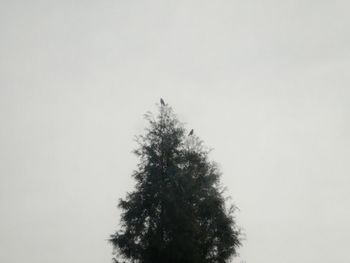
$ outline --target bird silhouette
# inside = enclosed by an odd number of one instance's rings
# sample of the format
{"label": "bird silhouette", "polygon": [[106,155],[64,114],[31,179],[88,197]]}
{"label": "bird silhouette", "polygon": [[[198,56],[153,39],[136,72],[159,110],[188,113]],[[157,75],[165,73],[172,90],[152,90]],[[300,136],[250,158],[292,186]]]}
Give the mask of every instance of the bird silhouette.
{"label": "bird silhouette", "polygon": [[189,132],[188,136],[189,136],[193,135],[194,131],[193,129]]}
{"label": "bird silhouette", "polygon": [[162,106],[165,106],[165,103],[163,99],[161,97],[160,102]]}

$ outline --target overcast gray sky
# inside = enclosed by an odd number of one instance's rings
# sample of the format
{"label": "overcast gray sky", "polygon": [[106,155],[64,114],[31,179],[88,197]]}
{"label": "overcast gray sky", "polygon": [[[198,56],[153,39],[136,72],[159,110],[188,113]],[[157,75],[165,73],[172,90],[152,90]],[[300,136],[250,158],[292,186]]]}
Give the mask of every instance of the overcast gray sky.
{"label": "overcast gray sky", "polygon": [[138,160],[130,153],[134,147],[133,136],[143,131],[146,124],[142,117],[147,110],[155,111],[160,97],[170,104],[178,115],[209,147],[213,147],[212,159],[220,163],[223,173],[222,182],[240,210],[237,214],[238,224],[244,228],[247,236],[236,262],[259,263],[350,263],[349,245],[350,233],[350,177],[350,89],[350,32],[349,1],[324,0],[208,1],[133,1],[92,0],[86,1],[2,0],[0,11],[0,220],[0,262],[9,263],[79,263],[110,262],[112,248],[105,240],[118,228],[119,213],[116,207],[118,199],[134,186],[130,175]]}

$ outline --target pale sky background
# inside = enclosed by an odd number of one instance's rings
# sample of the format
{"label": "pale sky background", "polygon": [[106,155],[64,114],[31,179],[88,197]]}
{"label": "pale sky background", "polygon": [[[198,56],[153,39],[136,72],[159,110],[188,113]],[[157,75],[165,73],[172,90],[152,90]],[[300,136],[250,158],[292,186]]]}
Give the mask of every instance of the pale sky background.
{"label": "pale sky background", "polygon": [[133,136],[142,132],[146,124],[142,116],[148,110],[155,112],[160,96],[171,105],[181,120],[214,150],[211,157],[220,164],[223,172],[222,182],[240,210],[237,214],[238,224],[244,228],[247,236],[235,262],[258,263],[349,263],[350,217],[350,116],[350,28],[350,1],[323,0],[209,1],[156,1],[112,0],[78,1],[0,0],[0,235],[0,263],[96,263],[110,262],[112,249],[106,240],[118,227],[119,212],[116,207],[118,199],[133,188],[134,182],[130,176],[137,162],[131,152],[135,145]]}

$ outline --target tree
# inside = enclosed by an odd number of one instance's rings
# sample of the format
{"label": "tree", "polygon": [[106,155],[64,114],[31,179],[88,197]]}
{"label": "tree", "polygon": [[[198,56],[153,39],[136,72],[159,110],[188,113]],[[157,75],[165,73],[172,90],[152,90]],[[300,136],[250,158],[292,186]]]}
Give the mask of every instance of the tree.
{"label": "tree", "polygon": [[144,135],[136,137],[138,147],[134,152],[139,159],[138,167],[132,175],[136,181],[135,189],[127,195],[125,199],[120,199],[118,207],[122,210],[120,229],[109,238],[115,250],[115,261],[147,263],[225,263],[236,254],[236,249],[241,245],[240,234],[233,215],[236,206],[227,207],[222,187],[219,180],[221,175],[216,163],[209,161],[209,150],[203,146],[203,142],[195,135],[187,135],[184,126],[177,118],[168,104],[160,104],[157,118],[148,112],[145,116],[149,123]]}

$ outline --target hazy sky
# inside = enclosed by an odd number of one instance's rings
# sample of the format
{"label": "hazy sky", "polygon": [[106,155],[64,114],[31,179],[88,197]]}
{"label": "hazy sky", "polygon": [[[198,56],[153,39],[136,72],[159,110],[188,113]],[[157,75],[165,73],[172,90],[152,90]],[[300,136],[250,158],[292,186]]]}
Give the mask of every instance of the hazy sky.
{"label": "hazy sky", "polygon": [[210,157],[221,164],[223,173],[222,182],[240,210],[237,214],[238,224],[244,228],[247,236],[236,262],[259,263],[349,263],[350,215],[350,86],[350,2],[333,0],[199,1],[157,1],[111,0],[87,1],[1,0],[0,14],[0,263],[97,263],[110,262],[112,249],[106,240],[118,227],[119,213],[116,207],[119,198],[132,188],[134,183],[130,176],[138,160],[130,153],[135,146],[133,136],[142,132],[146,124],[142,116],[148,110],[155,111],[160,96],[173,107],[179,118],[214,150]]}

